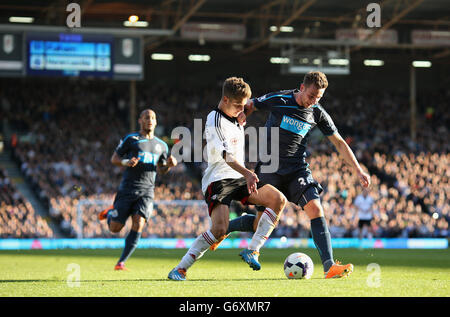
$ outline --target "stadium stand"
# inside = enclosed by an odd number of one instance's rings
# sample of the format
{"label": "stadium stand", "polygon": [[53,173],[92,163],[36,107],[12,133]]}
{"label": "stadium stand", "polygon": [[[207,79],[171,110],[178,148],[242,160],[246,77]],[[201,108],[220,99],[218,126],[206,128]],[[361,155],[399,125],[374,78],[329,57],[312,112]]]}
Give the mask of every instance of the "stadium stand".
{"label": "stadium stand", "polygon": [[6,170],[0,168],[0,238],[12,238],[16,237],[29,238],[49,238],[53,237],[53,233],[45,220],[40,216],[36,214],[31,204],[23,197],[9,178]]}
{"label": "stadium stand", "polygon": [[[14,85],[1,85],[2,114],[19,136],[13,155],[15,160],[39,197],[47,206],[50,216],[68,237],[75,237],[79,227],[76,219],[78,202],[83,199],[100,199],[112,203],[121,175],[121,168],[111,165],[109,160],[121,137],[127,133],[127,87],[118,83],[111,83],[56,80],[39,81],[31,79],[16,80]],[[442,90],[433,95],[433,116],[429,115],[426,102],[419,102],[418,139],[414,143],[409,136],[406,97],[397,92],[387,92],[381,95],[376,91],[347,94],[330,89],[322,102],[335,121],[340,131],[372,176],[371,194],[375,201],[375,216],[370,233],[375,237],[448,237],[449,207],[446,203],[449,190],[448,159],[448,115],[445,101],[450,91]],[[357,217],[353,202],[360,189],[357,180],[338,158],[330,143],[321,136],[317,135],[311,139],[311,150],[308,160],[314,176],[325,189],[322,199],[332,235],[336,237],[357,237]],[[156,134],[172,145],[174,141],[169,139],[171,130],[178,126],[185,126],[192,129],[193,117],[202,118],[215,106],[218,99],[217,87],[186,88],[154,86],[150,88],[138,87],[138,111],[150,106],[156,111],[158,122]],[[143,237],[195,237],[210,224],[203,206],[183,207],[156,205],[154,215],[144,231]],[[166,176],[157,178],[156,200],[204,200],[199,185],[202,164],[192,165],[181,164]],[[273,236],[309,237],[309,221],[304,213],[289,204]],[[19,230],[17,214],[13,220],[3,227],[2,237],[49,236],[53,235],[39,218]],[[95,217],[101,206],[87,205],[83,212],[83,237],[115,237]],[[17,201],[13,206],[2,204],[2,222],[10,209],[24,210],[33,215],[26,203]],[[251,118],[248,125],[262,125],[265,113],[260,113]],[[235,213],[254,212],[254,208],[235,205]],[[17,111],[6,111],[12,107]],[[119,236],[127,234],[125,229]],[[15,193],[10,190],[9,198]],[[169,115],[176,112],[176,117]]]}

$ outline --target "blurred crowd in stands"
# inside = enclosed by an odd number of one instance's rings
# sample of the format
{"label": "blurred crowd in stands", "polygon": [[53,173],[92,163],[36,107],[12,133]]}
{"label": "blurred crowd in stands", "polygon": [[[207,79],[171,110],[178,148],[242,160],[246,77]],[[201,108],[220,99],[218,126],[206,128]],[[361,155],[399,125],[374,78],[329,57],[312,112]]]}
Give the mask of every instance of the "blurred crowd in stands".
{"label": "blurred crowd in stands", "polygon": [[[364,236],[369,237],[402,237],[406,238],[423,237],[449,237],[450,208],[446,199],[450,189],[448,172],[449,154],[443,154],[395,155],[392,159],[388,159],[384,154],[374,153],[373,162],[379,167],[380,173],[397,178],[391,186],[385,183],[374,173],[371,177],[372,184],[369,193],[374,201],[372,208],[373,219],[369,228]],[[337,154],[330,155],[321,154],[311,157],[310,167],[315,178],[325,188],[322,198],[325,216],[329,223],[329,227],[332,237],[358,237],[358,211],[354,203],[356,198],[362,191],[362,187],[358,185],[359,181],[349,168],[342,163]],[[283,213],[276,235],[287,236],[308,237],[310,224],[308,218],[298,207],[288,206]]]}
{"label": "blurred crowd in stands", "polygon": [[42,237],[49,238],[53,237],[53,232],[50,228],[46,220],[36,213],[29,201],[26,200],[8,176],[7,170],[0,168],[0,238],[10,238],[14,237],[29,238]]}
{"label": "blurred crowd in stands", "polygon": [[[36,194],[49,212],[49,221],[56,223],[61,233],[67,237],[76,237],[80,229],[77,214],[79,205],[82,210],[83,237],[124,237],[130,224],[119,234],[110,234],[105,225],[97,220],[97,213],[112,203],[124,169],[110,164],[110,158],[121,137],[128,133],[128,85],[117,82],[18,79],[11,83],[2,83],[0,91],[0,116],[18,136],[11,149],[13,157]],[[446,101],[450,99],[450,90],[441,90],[423,100],[418,97],[417,138],[413,141],[410,131],[408,96],[397,92],[387,92],[380,95],[378,91],[355,94],[327,92],[321,102],[362,164],[372,174],[373,221],[364,234],[368,237],[448,237],[450,217],[448,202],[449,184],[449,149],[448,136],[449,118]],[[205,164],[182,163],[166,175],[157,177],[155,201],[197,200],[201,202],[185,206],[167,203],[155,205],[154,213],[144,230],[143,237],[194,237],[208,228],[209,220],[200,187],[201,172]],[[330,143],[316,130],[310,138],[308,161],[314,177],[324,188],[322,200],[332,237],[357,237],[359,232],[357,210],[353,202],[362,189],[355,175],[340,159]],[[149,107],[156,111],[158,123],[155,134],[172,146],[174,141],[170,139],[172,128],[183,126],[193,129],[193,118],[204,118],[216,106],[220,98],[220,83],[202,89],[157,86],[147,87],[140,83],[137,90],[137,113]],[[0,237],[51,237],[55,234],[29,204],[14,188],[3,171],[1,175]],[[308,237],[310,222],[298,206],[288,205],[273,236]],[[257,113],[248,119],[248,125],[262,126],[267,113]],[[255,208],[236,204],[232,207],[233,216],[244,212],[255,212]],[[254,90],[255,97],[267,92]]]}

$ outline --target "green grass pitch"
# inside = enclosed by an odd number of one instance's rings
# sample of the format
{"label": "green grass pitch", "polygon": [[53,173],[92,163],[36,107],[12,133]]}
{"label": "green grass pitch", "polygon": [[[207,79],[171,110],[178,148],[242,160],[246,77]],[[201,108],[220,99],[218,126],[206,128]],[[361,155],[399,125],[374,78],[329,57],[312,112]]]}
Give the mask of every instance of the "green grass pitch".
{"label": "green grass pitch", "polygon": [[[214,252],[209,251],[188,272],[188,282],[178,282],[167,280],[167,274],[178,262],[187,250],[181,249],[174,250],[158,249],[138,249],[127,262],[130,272],[114,271],[113,267],[122,250],[58,250],[0,251],[0,297],[62,296],[75,297],[109,297],[113,296],[134,297],[150,296],[155,297],[319,297],[327,296],[378,297],[392,296],[399,297],[443,297],[450,297],[450,250],[428,250],[334,249],[334,257],[345,263],[352,262],[356,268],[350,278],[326,280],[323,277],[322,267],[316,249],[263,249],[260,259],[263,268],[259,271],[253,271],[238,257],[239,249],[219,249]],[[315,265],[313,277],[309,280],[289,280],[284,277],[283,263],[286,256],[295,252],[304,252],[312,258]],[[79,285],[76,284],[75,271],[71,271],[74,263],[79,269]]]}

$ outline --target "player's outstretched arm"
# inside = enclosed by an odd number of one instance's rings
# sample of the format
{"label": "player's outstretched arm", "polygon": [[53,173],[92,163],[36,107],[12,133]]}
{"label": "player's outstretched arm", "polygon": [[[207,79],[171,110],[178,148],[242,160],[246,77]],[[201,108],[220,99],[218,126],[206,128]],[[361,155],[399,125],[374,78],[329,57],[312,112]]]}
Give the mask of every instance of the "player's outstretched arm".
{"label": "player's outstretched arm", "polygon": [[353,152],[346,142],[340,135],[337,131],[327,138],[333,143],[340,155],[348,165],[349,165],[357,172],[360,182],[363,187],[368,187],[370,184],[370,175],[365,172],[360,165],[355,156]]}
{"label": "player's outstretched arm", "polygon": [[259,180],[256,174],[251,171],[244,166],[241,165],[231,154],[224,152],[224,157],[223,157],[228,165],[242,175],[243,175],[247,182],[247,186],[249,194],[255,193],[257,194],[258,193],[257,186],[257,182],[259,182]]}
{"label": "player's outstretched arm", "polygon": [[121,159],[117,152],[114,152],[111,158],[111,163],[114,165],[118,166],[133,167],[137,165],[140,159],[141,158],[132,157],[134,158],[128,159]]}

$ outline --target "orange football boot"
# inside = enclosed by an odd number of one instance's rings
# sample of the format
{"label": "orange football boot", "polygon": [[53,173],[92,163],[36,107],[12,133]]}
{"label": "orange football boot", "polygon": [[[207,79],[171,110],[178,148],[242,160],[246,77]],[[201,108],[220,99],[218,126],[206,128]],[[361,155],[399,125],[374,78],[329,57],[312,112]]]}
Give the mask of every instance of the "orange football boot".
{"label": "orange football boot", "polygon": [[228,234],[221,236],[216,242],[211,245],[209,249],[212,251],[215,251],[221,243],[224,240],[230,235]]}
{"label": "orange football boot", "polygon": [[120,262],[116,264],[114,268],[114,270],[119,271],[129,271],[129,269],[125,267],[124,262]]}
{"label": "orange football boot", "polygon": [[337,261],[333,264],[328,271],[328,272],[323,273],[325,274],[325,279],[331,278],[335,278],[348,277],[353,271],[353,264],[351,264],[341,265],[341,262]]}
{"label": "orange football boot", "polygon": [[112,205],[107,208],[103,210],[98,214],[98,218],[100,221],[105,219],[107,218],[107,214],[109,210],[110,210],[114,208]]}

